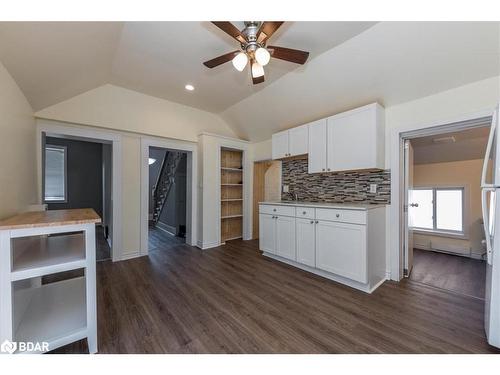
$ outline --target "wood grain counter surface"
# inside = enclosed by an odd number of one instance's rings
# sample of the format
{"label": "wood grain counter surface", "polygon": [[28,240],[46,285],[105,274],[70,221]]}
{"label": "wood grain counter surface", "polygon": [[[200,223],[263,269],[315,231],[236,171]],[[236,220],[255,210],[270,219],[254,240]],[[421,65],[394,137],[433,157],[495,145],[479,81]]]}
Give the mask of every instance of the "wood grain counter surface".
{"label": "wood grain counter surface", "polygon": [[0,221],[0,230],[5,230],[54,226],[71,225],[95,223],[100,223],[101,219],[93,209],[89,208],[83,209],[76,209],[56,210],[29,212],[22,213]]}

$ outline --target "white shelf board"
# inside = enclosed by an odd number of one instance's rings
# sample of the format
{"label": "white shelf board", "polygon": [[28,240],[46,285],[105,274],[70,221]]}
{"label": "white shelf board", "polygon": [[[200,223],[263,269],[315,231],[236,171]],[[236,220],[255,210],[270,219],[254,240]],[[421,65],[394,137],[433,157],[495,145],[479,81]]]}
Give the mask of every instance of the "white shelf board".
{"label": "white shelf board", "polygon": [[14,309],[18,305],[25,305],[26,298],[30,299],[20,320],[15,331],[14,341],[48,342],[50,350],[87,337],[86,316],[86,296],[85,277],[81,277],[44,285],[40,287],[20,290],[14,293]]}
{"label": "white shelf board", "polygon": [[243,201],[243,199],[239,198],[237,199],[221,199],[222,202],[226,202],[237,201]]}
{"label": "white shelf board", "polygon": [[243,186],[243,184],[223,184],[225,183],[221,184],[221,186]]}
{"label": "white shelf board", "polygon": [[85,267],[85,239],[83,234],[71,234],[73,235],[51,236],[47,237],[43,236],[39,236],[19,238],[12,241],[14,259],[11,280],[19,280],[79,268]]}

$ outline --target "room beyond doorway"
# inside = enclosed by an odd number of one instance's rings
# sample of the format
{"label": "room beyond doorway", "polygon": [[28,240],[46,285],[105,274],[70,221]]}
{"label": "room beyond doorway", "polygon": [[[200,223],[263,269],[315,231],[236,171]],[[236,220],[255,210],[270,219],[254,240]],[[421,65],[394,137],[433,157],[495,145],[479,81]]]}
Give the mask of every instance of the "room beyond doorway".
{"label": "room beyond doorway", "polygon": [[157,147],[149,147],[148,163],[149,167],[148,190],[148,252],[165,249],[175,245],[183,244],[186,240],[187,196],[187,155],[184,151],[173,150]]}

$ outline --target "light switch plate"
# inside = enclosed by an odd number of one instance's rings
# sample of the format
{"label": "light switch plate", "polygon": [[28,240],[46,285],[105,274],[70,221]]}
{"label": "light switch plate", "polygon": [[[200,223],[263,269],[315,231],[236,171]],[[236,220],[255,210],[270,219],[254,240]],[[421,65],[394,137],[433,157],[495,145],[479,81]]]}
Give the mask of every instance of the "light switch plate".
{"label": "light switch plate", "polygon": [[288,193],[289,191],[289,185],[283,185],[283,191],[284,193]]}
{"label": "light switch plate", "polygon": [[377,184],[370,184],[370,193],[376,193],[377,191]]}

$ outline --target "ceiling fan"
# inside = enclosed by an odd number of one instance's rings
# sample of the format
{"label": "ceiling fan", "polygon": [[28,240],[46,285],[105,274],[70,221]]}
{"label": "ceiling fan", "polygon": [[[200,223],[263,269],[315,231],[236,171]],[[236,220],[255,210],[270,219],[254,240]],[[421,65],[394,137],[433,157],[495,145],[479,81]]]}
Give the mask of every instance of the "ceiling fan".
{"label": "ceiling fan", "polygon": [[308,60],[309,52],[288,48],[273,46],[267,46],[267,41],[283,23],[283,21],[267,21],[263,22],[255,21],[244,21],[245,28],[241,31],[230,22],[219,21],[212,23],[235,39],[240,43],[241,50],[237,50],[217,57],[203,63],[207,68],[213,68],[232,60],[233,66],[239,71],[243,71],[249,61],[250,63],[251,73],[253,84],[264,83],[264,66],[268,64],[271,57],[299,64],[303,64]]}

